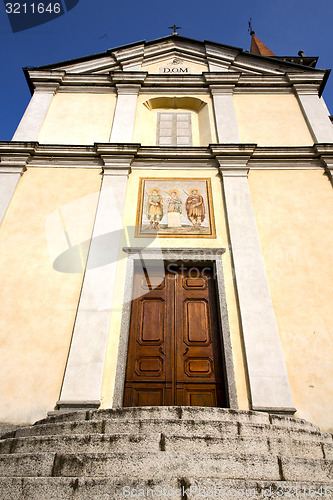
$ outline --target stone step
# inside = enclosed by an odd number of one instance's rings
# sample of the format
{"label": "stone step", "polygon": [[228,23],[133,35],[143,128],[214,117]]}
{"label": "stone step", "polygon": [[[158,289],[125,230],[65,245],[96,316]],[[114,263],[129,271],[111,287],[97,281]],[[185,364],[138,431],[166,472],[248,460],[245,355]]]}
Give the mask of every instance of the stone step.
{"label": "stone step", "polygon": [[234,479],[198,478],[194,479],[190,476],[181,475],[168,480],[142,480],[102,477],[81,478],[75,477],[67,478],[32,478],[20,477],[4,479],[0,478],[0,499],[15,500],[21,499],[28,500],[87,500],[122,500],[132,498],[138,499],[189,500],[198,500],[219,498],[225,500],[233,500],[243,498],[248,498],[254,500],[289,498],[300,500],[307,500],[311,498],[330,499],[333,495],[333,488],[331,483],[323,482],[261,481]]}
{"label": "stone step", "polygon": [[311,423],[305,420],[286,416],[274,415],[263,412],[259,412],[218,408],[198,407],[166,407],[140,407],[111,409],[91,410],[70,412],[66,413],[54,412],[54,415],[36,422],[35,425],[39,425],[52,423],[88,420],[93,421],[118,419],[117,421],[133,419],[138,420],[198,420],[228,422],[233,422],[237,421],[241,424],[268,424],[275,425],[279,427],[288,427],[305,429],[311,431],[321,431],[318,427]]}
{"label": "stone step", "polygon": [[266,438],[260,440],[250,437],[213,437],[206,435],[172,435],[156,432],[145,434],[131,433],[123,434],[73,434],[57,436],[37,436],[6,439],[0,442],[0,454],[23,453],[45,453],[49,452],[66,453],[74,453],[78,451],[82,453],[96,452],[101,453],[113,452],[121,450],[122,452],[133,451],[142,452],[147,451],[176,451],[183,452],[232,454],[235,450],[239,453],[283,455],[288,456],[308,458],[332,458],[333,446],[310,440],[304,441]]}
{"label": "stone step", "polygon": [[172,435],[182,435],[199,436],[206,435],[212,438],[229,436],[234,437],[239,436],[263,440],[267,438],[278,439],[294,439],[300,441],[311,441],[333,444],[332,434],[322,433],[315,428],[311,430],[305,428],[280,426],[268,424],[246,423],[241,423],[236,420],[232,421],[194,420],[173,420],[153,419],[149,420],[123,419],[107,419],[105,420],[84,420],[47,423],[23,427],[7,435],[12,438],[34,436],[81,434],[130,434],[162,433]]}
{"label": "stone step", "polygon": [[210,477],[218,479],[244,479],[277,481],[281,480],[296,481],[317,481],[326,482],[333,481],[333,460],[287,457],[277,457],[270,455],[244,454],[233,454],[225,455],[218,453],[185,453],[161,451],[155,452],[121,453],[73,453],[57,454],[53,453],[3,454],[0,458],[0,477],[99,477],[103,476],[112,478],[116,475],[122,478],[134,478],[143,480],[154,479],[171,479],[177,476],[183,476],[185,471],[188,476],[199,478],[203,477]]}

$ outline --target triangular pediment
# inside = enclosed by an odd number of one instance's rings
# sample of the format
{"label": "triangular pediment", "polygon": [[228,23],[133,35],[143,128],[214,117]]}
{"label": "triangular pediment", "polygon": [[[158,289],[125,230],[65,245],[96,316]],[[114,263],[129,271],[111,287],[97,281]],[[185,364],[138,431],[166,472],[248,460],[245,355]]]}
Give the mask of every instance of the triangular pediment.
{"label": "triangular pediment", "polygon": [[108,50],[103,53],[41,67],[37,69],[64,71],[71,74],[104,75],[114,71],[143,71],[154,74],[163,72],[162,68],[167,68],[164,72],[168,72],[168,68],[187,68],[185,72],[195,74],[206,72],[232,72],[248,75],[280,75],[292,71],[302,72],[315,71],[313,65],[310,67],[300,63],[299,58],[295,57],[293,63],[290,58],[266,57],[250,53],[239,48],[208,41],[200,41],[175,35],[166,37],[148,42],[142,41]]}

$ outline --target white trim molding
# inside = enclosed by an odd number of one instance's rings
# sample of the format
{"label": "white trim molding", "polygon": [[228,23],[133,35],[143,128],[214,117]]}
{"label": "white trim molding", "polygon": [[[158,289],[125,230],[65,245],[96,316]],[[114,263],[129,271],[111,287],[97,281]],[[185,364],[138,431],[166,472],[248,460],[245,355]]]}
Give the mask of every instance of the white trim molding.
{"label": "white trim molding", "polygon": [[210,74],[204,73],[205,81],[209,84],[209,88],[212,96],[218,142],[221,143],[231,143],[233,144],[241,142],[236,115],[233,99],[233,95],[235,87],[240,77],[240,74],[228,74],[224,75],[224,82],[221,82],[221,75],[212,73]]}
{"label": "white trim molding", "polygon": [[304,115],[304,116],[312,134],[315,143],[328,143],[333,142],[333,125],[330,120],[327,108],[323,100],[318,95],[318,84],[308,83],[294,83],[293,85],[294,91]]}
{"label": "white trim molding", "polygon": [[333,145],[331,144],[319,144],[315,145],[315,151],[319,154],[323,165],[325,166],[325,170],[327,175],[331,182],[331,183],[333,187]]}
{"label": "white trim molding", "polygon": [[50,83],[44,82],[37,85],[27,108],[17,128],[12,140],[15,141],[37,141],[41,129],[48,111],[53,98],[59,87],[59,83],[50,82]]}
{"label": "white trim molding", "polygon": [[113,123],[110,139],[110,143],[130,143],[133,137],[135,117],[136,113],[137,99],[141,86],[140,84],[116,83],[117,95],[117,101]]}
{"label": "white trim molding", "polygon": [[20,179],[26,169],[26,165],[31,153],[18,152],[12,156],[10,155],[1,155],[0,172],[0,226],[7,211],[14,194],[15,190]]}
{"label": "white trim molding", "polygon": [[281,346],[268,283],[247,177],[249,156],[242,156],[229,158],[222,156],[217,157],[222,177],[228,224],[239,304],[249,381],[252,410],[294,414],[295,409]]}
{"label": "white trim molding", "polygon": [[103,177],[94,226],[74,329],[60,398],[57,404],[58,409],[81,408],[96,406],[100,404],[106,352],[114,291],[116,270],[119,251],[128,176],[133,155],[116,156],[112,158],[106,154]]}

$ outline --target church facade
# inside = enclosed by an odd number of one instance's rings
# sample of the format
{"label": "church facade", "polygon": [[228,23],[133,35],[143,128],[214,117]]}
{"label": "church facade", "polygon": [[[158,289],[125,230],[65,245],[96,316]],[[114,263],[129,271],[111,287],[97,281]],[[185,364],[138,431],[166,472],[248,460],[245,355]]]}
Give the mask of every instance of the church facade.
{"label": "church facade", "polygon": [[32,97],[11,142],[0,142],[0,235],[2,399],[1,423],[17,425],[30,424],[50,413],[80,409],[146,406],[205,406],[258,411],[303,418],[332,433],[333,404],[331,338],[333,328],[332,307],[333,274],[330,266],[333,238],[331,229],[333,153],[333,127],[322,94],[329,72],[315,68],[316,57],[276,57],[253,35],[251,53],[231,46],[174,35],[148,42],[138,42],[79,59],[25,70]]}

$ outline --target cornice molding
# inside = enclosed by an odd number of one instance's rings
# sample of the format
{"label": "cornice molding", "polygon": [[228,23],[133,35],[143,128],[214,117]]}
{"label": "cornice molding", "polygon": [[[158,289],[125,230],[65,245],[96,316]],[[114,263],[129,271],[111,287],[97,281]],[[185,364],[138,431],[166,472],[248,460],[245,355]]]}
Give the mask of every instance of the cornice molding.
{"label": "cornice molding", "polygon": [[290,83],[295,84],[301,84],[306,83],[311,84],[321,84],[325,76],[325,71],[321,71],[317,70],[314,72],[286,72],[285,74]]}
{"label": "cornice molding", "polygon": [[196,256],[206,259],[210,257],[214,260],[214,257],[220,255],[224,254],[226,252],[226,248],[206,248],[202,249],[198,248],[175,248],[143,247],[123,247],[123,251],[128,254],[134,256],[138,256],[147,255],[147,256],[156,254],[161,255],[166,258],[174,258],[175,254],[186,254],[193,257]]}
{"label": "cornice molding", "polygon": [[54,91],[65,92],[78,91],[94,92],[94,88],[103,93],[113,91],[107,89],[114,89],[120,85],[128,86],[141,85],[141,92],[163,92],[167,93],[172,92],[186,93],[191,92],[208,93],[210,88],[217,89],[221,88],[228,91],[230,85],[234,87],[235,93],[246,92],[274,92],[294,88],[295,92],[302,93],[318,93],[325,77],[325,71],[307,72],[291,72],[283,73],[279,72],[263,74],[245,74],[238,71],[204,72],[200,74],[150,74],[146,71],[112,71],[107,74],[94,74],[68,73],[63,70],[27,70],[34,89],[38,91],[50,92]]}
{"label": "cornice molding", "polygon": [[215,72],[205,72],[202,74],[205,81],[208,85],[236,85],[240,79],[241,75],[241,73],[226,72],[225,73]]}
{"label": "cornice molding", "polygon": [[115,85],[120,84],[126,84],[131,85],[136,83],[139,84],[143,84],[148,74],[147,72],[137,71],[115,71],[110,73],[111,82]]}
{"label": "cornice molding", "polygon": [[110,74],[104,75],[98,75],[76,74],[66,74],[62,81],[63,86],[72,85],[79,85],[84,86],[88,85],[99,86],[111,86],[111,78]]}
{"label": "cornice molding", "polygon": [[187,88],[198,86],[199,87],[205,84],[205,81],[202,74],[148,74],[144,82],[143,87],[157,86],[164,87],[178,87],[184,90]]}
{"label": "cornice molding", "polygon": [[257,146],[256,144],[239,144],[210,144],[209,148],[215,157],[220,156],[218,157],[226,156],[247,157],[251,157],[253,154]]}
{"label": "cornice molding", "polygon": [[26,166],[30,159],[30,153],[24,154],[16,154],[12,155],[8,154],[0,155],[0,174],[22,173],[26,170]]}
{"label": "cornice molding", "polygon": [[6,174],[15,173],[22,173],[26,170],[26,166],[30,160],[35,151],[36,147],[39,144],[34,142],[28,143],[14,142],[0,142],[0,173]]}
{"label": "cornice molding", "polygon": [[206,41],[205,40],[205,45],[206,57],[209,67],[213,72],[215,68],[219,68],[223,71],[228,71],[231,65],[239,54],[239,50],[234,49],[230,49],[224,48],[222,51],[217,49],[214,45]]}
{"label": "cornice molding", "polygon": [[143,61],[144,56],[145,44],[143,43],[138,44],[138,45],[111,51],[110,53],[120,66],[125,69],[127,68],[140,67]]}
{"label": "cornice molding", "polygon": [[175,147],[143,146],[135,144],[96,143],[90,146],[39,144],[35,142],[2,141],[0,145],[0,167],[9,172],[11,168],[18,169],[28,167],[62,168],[60,167],[77,168],[108,169],[114,170],[131,167],[132,170],[213,170],[222,169],[226,170],[253,169],[285,169],[292,170],[325,169],[331,173],[333,168],[333,144],[317,144],[307,147],[265,147],[252,144],[212,144],[207,147]]}
{"label": "cornice molding", "polygon": [[292,85],[296,95],[320,95],[324,86],[325,78],[327,78],[327,72],[323,71],[319,71],[311,73],[299,73],[287,72],[286,76]]}
{"label": "cornice molding", "polygon": [[332,156],[333,159],[333,144],[329,143],[327,144],[323,143],[319,143],[314,145],[314,149],[317,153],[321,155],[325,155]]}
{"label": "cornice molding", "polygon": [[320,158],[327,174],[333,186],[333,144],[318,144],[314,146],[315,151],[320,155]]}
{"label": "cornice molding", "polygon": [[116,95],[118,93],[117,92],[116,88],[110,86],[84,85],[67,85],[65,86],[60,86],[57,92],[60,93],[67,93],[94,94],[112,94]]}
{"label": "cornice molding", "polygon": [[92,150],[96,151],[97,155],[101,156],[103,155],[108,156],[115,155],[122,156],[120,155],[135,156],[141,147],[140,143],[134,143],[126,144],[118,143],[120,144],[114,143],[95,143]]}

